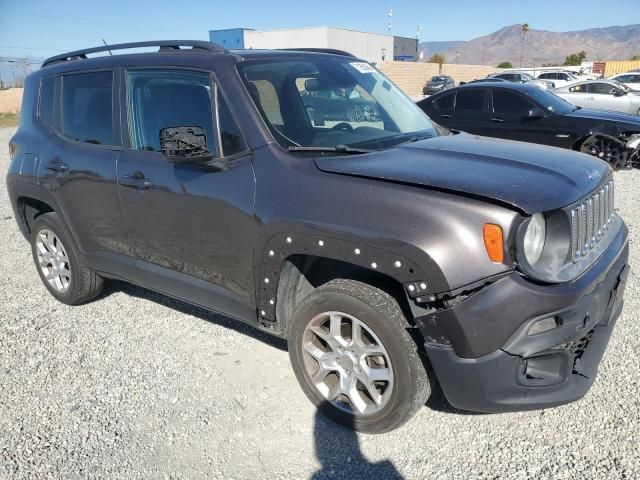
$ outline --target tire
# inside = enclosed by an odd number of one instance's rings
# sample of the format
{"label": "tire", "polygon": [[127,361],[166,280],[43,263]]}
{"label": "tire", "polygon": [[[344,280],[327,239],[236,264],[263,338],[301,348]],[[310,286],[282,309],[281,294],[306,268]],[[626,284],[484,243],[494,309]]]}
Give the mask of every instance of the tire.
{"label": "tire", "polygon": [[57,300],[68,305],[77,305],[90,301],[101,293],[105,281],[89,267],[81,262],[77,248],[62,226],[58,216],[54,213],[48,213],[38,216],[33,223],[31,243],[33,257],[37,270],[44,285]]}
{"label": "tire", "polygon": [[[396,300],[386,293],[365,283],[341,279],[331,281],[312,292],[294,309],[289,329],[289,354],[294,372],[304,392],[316,407],[333,420],[361,432],[380,433],[391,431],[405,423],[425,404],[431,392],[429,380],[415,343],[407,330],[408,324]],[[355,389],[349,388],[355,400],[338,393],[344,384],[355,385]],[[340,326],[339,341],[332,337],[328,326],[334,322]],[[374,402],[374,396],[361,380],[362,377],[375,388],[379,402]],[[363,342],[355,342],[352,334],[355,330],[360,331]],[[374,353],[363,353],[359,345]],[[374,383],[369,379],[388,378]],[[320,368],[320,356],[323,362],[325,369]]]}

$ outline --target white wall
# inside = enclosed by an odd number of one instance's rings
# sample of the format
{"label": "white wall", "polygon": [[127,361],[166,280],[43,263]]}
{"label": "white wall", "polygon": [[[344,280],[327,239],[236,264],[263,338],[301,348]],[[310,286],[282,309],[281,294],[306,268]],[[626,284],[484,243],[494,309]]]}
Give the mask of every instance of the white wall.
{"label": "white wall", "polygon": [[393,60],[393,37],[389,36],[327,27],[313,27],[308,28],[266,31],[245,31],[245,48],[264,49],[305,48],[332,48],[346,51],[370,62],[378,63],[382,62],[383,48],[387,60]]}

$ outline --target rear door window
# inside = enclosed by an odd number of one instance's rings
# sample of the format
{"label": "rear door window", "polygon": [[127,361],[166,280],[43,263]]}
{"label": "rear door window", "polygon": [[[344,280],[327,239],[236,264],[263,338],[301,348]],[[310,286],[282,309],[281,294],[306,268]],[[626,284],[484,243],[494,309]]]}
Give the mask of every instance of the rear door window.
{"label": "rear door window", "polygon": [[113,73],[109,71],[83,73],[62,75],[62,134],[76,141],[99,145],[115,145],[113,122]]}
{"label": "rear door window", "polygon": [[453,110],[456,95],[454,91],[453,93],[449,93],[440,97],[434,103],[438,110]]}
{"label": "rear door window", "polygon": [[481,112],[485,110],[485,89],[462,89],[458,91],[455,106],[456,112],[461,111]]}

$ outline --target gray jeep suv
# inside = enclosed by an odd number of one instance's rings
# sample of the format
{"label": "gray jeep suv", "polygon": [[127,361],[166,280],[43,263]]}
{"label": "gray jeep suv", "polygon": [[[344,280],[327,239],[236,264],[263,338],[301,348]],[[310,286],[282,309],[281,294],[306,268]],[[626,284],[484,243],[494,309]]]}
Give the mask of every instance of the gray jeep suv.
{"label": "gray jeep suv", "polygon": [[[19,226],[29,243],[43,284],[56,299],[72,306],[95,299],[107,279],[121,279],[214,310],[288,340],[291,362],[297,378],[311,401],[333,418],[364,432],[387,432],[409,419],[427,400],[436,381],[454,407],[486,412],[544,408],[579,399],[589,390],[622,306],[628,259],[627,228],[614,210],[614,183],[609,165],[590,156],[548,147],[490,139],[446,130],[436,125],[374,67],[343,52],[228,50],[206,42],[159,41],[94,48],[53,57],[27,78],[20,127],[10,143],[11,158],[6,184]],[[308,101],[333,95],[375,108],[376,116],[341,119],[326,117],[318,107],[311,116]],[[155,52],[92,56],[139,47],[159,47]]]}

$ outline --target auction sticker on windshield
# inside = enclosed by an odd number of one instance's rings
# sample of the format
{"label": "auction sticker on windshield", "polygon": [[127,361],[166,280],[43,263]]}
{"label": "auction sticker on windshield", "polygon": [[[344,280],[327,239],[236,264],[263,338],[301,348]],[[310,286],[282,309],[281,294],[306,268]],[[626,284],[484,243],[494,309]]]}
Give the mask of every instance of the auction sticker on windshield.
{"label": "auction sticker on windshield", "polygon": [[376,70],[369,64],[365,62],[353,62],[349,64],[359,72],[362,73],[375,73]]}

